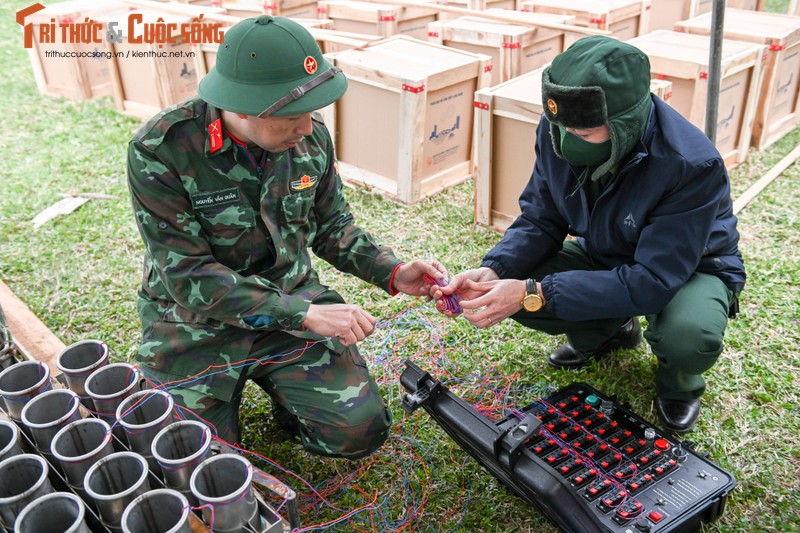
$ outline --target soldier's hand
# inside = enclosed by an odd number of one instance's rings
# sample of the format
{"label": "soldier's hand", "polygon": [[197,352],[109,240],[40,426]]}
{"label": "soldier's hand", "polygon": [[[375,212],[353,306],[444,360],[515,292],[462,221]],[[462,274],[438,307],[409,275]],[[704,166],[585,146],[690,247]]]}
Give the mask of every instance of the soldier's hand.
{"label": "soldier's hand", "polygon": [[480,267],[482,268],[468,270],[461,273],[452,278],[447,285],[442,287],[434,286],[430,286],[430,295],[436,302],[437,309],[444,314],[451,317],[460,314],[447,309],[443,301],[444,296],[457,295],[458,299],[471,298],[464,293],[468,281],[479,283],[498,280],[499,276],[491,269],[487,267]]}
{"label": "soldier's hand", "polygon": [[400,292],[413,296],[429,296],[431,285],[425,278],[426,275],[436,279],[445,279],[447,276],[447,272],[444,266],[439,262],[435,260],[414,260],[400,266],[397,270],[393,279],[393,287]]}
{"label": "soldier's hand", "polygon": [[344,345],[351,345],[362,340],[372,333],[377,320],[359,306],[350,304],[341,304],[319,305],[311,304],[302,326],[321,336],[338,338]]}

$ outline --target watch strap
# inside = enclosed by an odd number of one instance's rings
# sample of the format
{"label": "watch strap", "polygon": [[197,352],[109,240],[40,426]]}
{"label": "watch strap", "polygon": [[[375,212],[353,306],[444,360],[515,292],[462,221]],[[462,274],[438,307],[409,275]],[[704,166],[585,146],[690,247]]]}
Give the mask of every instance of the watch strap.
{"label": "watch strap", "polygon": [[536,280],[532,278],[528,278],[525,283],[526,283],[526,294],[535,294],[539,295],[539,292],[537,286],[537,282]]}

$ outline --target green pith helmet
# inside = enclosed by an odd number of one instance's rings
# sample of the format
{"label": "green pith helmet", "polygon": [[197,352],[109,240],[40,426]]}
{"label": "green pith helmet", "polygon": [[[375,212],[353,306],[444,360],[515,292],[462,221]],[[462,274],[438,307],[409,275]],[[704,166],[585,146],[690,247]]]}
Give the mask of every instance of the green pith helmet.
{"label": "green pith helmet", "polygon": [[263,15],[256,18],[245,19],[227,30],[217,52],[216,64],[201,81],[198,87],[198,95],[214,107],[232,112],[256,116],[290,116],[317,110],[338,100],[347,89],[347,80],[339,69],[331,66],[323,57],[320,49],[313,37],[303,26],[288,18]]}

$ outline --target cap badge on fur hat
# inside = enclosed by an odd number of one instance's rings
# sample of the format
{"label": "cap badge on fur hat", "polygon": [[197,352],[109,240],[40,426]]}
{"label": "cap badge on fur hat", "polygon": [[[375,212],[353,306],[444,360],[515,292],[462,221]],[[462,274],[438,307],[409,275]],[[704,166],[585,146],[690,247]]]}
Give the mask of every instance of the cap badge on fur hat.
{"label": "cap badge on fur hat", "polygon": [[548,109],[553,116],[554,114],[554,116],[558,114],[558,107],[555,101],[551,98],[547,100],[547,105]]}
{"label": "cap badge on fur hat", "polygon": [[306,72],[310,75],[316,72],[318,67],[317,62],[315,58],[311,56],[307,56],[304,61],[304,68]]}

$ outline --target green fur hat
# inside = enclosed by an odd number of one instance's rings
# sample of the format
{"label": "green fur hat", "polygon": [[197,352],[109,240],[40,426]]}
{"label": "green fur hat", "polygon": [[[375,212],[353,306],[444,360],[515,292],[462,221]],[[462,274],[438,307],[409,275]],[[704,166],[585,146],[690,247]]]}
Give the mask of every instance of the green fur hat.
{"label": "green fur hat", "polygon": [[551,65],[543,71],[542,88],[544,112],[551,125],[551,134],[556,155],[562,157],[557,126],[585,129],[606,125],[610,127],[612,147],[610,159],[596,168],[592,173],[593,181],[609,172],[635,145],[643,133],[649,115],[651,103],[650,90],[650,64],[647,56],[636,47],[605,36],[590,36],[579,40],[555,58]]}

